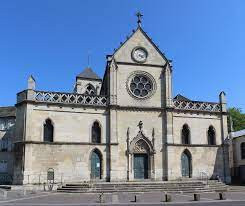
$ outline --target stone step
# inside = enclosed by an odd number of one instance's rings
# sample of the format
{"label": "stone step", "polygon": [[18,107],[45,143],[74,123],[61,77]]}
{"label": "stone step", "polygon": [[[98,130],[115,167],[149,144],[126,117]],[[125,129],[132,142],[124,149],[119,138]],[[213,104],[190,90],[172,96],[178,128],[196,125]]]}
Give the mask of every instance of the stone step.
{"label": "stone step", "polygon": [[[127,187],[136,186],[134,187],[143,186],[145,187],[150,186],[168,186],[166,187],[172,186],[176,187],[177,186],[194,186],[207,185],[203,183],[197,184],[167,184],[163,183],[165,184],[146,184],[148,185],[144,184],[105,184],[107,185],[99,184],[91,184],[84,186],[85,185],[70,184],[66,184],[66,186],[75,187],[92,187],[90,186],[97,187],[113,187],[111,186],[116,187]],[[212,185],[214,185],[213,183]]]}
{"label": "stone step", "polygon": [[228,188],[229,191],[245,191],[245,185],[229,185]]}
{"label": "stone step", "polygon": [[173,192],[171,193],[177,192],[177,193],[181,192],[185,193],[202,192],[225,191],[227,191],[227,186],[221,182],[215,181],[210,181],[210,179],[206,185],[204,181],[196,181],[162,182],[137,182],[107,183],[103,182],[99,183],[71,183],[64,185],[56,190],[59,192],[67,192],[72,193],[70,192],[81,193],[99,193],[103,192],[107,193],[118,192],[145,192],[158,191]]}
{"label": "stone step", "polygon": [[[169,189],[174,188],[172,189],[180,188],[182,189],[189,188],[193,189],[198,188],[203,188],[206,186],[198,186],[194,187],[190,186],[174,187],[158,186],[159,187],[150,186],[144,187],[146,186],[137,187],[131,186],[133,187],[93,187],[91,188],[102,189],[126,189],[130,188],[137,189],[143,188],[152,189],[156,188],[157,189]],[[66,189],[64,188],[69,189],[90,189],[88,188],[76,187],[64,186],[61,188]],[[217,187],[213,187],[211,188],[215,188]]]}
{"label": "stone step", "polygon": [[156,191],[177,193],[181,192],[186,193],[201,192],[205,192],[222,191],[228,191],[224,188],[220,188],[216,190],[207,189],[203,188],[199,188],[193,189],[194,188],[184,189],[149,189],[151,190],[143,188],[135,190],[136,189],[120,189],[122,190],[114,189],[106,190],[102,189],[98,189],[84,190],[80,189],[76,190],[69,190],[60,188],[56,191],[61,192],[78,192],[85,193],[101,193],[101,192],[105,193],[122,192],[149,192]]}
{"label": "stone step", "polygon": [[[115,190],[103,191],[105,190],[97,191],[93,191],[72,190],[62,190],[60,189],[56,191],[58,192],[71,193],[102,193],[115,193],[119,192],[132,193],[138,193],[153,192],[159,192],[176,193],[191,193],[195,192],[200,193],[209,193],[214,191],[212,190],[203,189],[195,190],[185,190],[187,191],[179,190],[154,190],[152,191],[140,190],[134,191],[136,190],[127,190],[119,191]],[[224,191],[226,191],[225,189]]]}

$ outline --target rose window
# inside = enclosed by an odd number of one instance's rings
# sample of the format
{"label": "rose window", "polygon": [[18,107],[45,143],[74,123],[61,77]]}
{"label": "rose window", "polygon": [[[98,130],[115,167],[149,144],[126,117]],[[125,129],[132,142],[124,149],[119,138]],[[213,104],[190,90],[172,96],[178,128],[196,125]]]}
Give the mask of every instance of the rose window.
{"label": "rose window", "polygon": [[142,98],[149,96],[152,93],[153,89],[153,83],[151,79],[147,76],[143,74],[136,74],[131,80],[129,85],[129,89],[132,94],[137,97]]}

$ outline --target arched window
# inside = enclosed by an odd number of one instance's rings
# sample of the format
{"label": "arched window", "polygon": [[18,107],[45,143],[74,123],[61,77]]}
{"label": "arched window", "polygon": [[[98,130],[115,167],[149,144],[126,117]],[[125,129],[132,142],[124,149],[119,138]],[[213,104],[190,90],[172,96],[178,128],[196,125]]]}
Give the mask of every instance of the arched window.
{"label": "arched window", "polygon": [[44,124],[44,138],[43,138],[45,142],[53,142],[53,138],[54,128],[52,123],[50,119],[47,119]]}
{"label": "arched window", "polygon": [[95,121],[92,126],[92,143],[101,143],[101,128],[98,122],[96,121]]}
{"label": "arched window", "polygon": [[241,144],[241,159],[245,159],[245,142],[244,142],[242,143]]}
{"label": "arched window", "polygon": [[88,84],[86,88],[85,93],[87,95],[96,95],[96,90],[94,86],[90,84]]}
{"label": "arched window", "polygon": [[215,130],[213,126],[209,126],[208,133],[208,145],[215,145],[216,143]]}
{"label": "arched window", "polygon": [[182,144],[190,144],[190,132],[189,128],[187,124],[185,124],[185,126],[184,124],[181,132],[182,140]]}

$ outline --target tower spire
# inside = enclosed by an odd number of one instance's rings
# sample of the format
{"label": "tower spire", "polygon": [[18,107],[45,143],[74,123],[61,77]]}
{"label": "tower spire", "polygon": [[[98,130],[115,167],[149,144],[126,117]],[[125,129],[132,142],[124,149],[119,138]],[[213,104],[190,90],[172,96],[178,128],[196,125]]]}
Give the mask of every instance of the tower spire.
{"label": "tower spire", "polygon": [[140,12],[137,12],[136,15],[138,19],[137,22],[139,27],[141,27],[141,20],[143,16]]}

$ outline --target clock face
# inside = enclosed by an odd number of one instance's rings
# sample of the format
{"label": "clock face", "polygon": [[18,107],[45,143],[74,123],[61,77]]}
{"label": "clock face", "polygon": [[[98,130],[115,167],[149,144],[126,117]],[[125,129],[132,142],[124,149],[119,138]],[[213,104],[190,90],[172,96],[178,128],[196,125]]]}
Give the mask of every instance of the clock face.
{"label": "clock face", "polygon": [[147,52],[144,48],[140,47],[136,48],[135,48],[132,53],[132,55],[133,59],[137,62],[140,62],[141,63],[146,61],[147,57]]}

